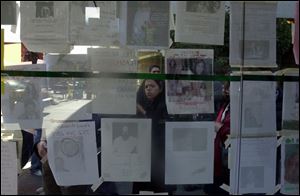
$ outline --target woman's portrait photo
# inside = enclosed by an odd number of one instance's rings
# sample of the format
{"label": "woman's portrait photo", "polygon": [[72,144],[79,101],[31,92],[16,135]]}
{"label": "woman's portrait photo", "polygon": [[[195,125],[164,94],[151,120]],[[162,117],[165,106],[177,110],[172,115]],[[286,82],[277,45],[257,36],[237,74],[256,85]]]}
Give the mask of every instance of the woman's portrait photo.
{"label": "woman's portrait photo", "polygon": [[196,59],[191,59],[190,69],[193,74],[196,75],[207,75],[211,74],[210,66],[212,66],[208,64],[207,60],[203,59],[195,58]]}

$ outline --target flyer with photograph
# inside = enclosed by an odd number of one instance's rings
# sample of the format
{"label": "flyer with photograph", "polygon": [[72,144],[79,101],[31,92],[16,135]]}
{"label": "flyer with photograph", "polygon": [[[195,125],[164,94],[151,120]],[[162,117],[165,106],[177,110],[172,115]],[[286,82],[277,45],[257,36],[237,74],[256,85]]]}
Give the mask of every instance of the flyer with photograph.
{"label": "flyer with photograph", "polygon": [[230,164],[230,194],[236,194],[261,193],[271,193],[275,190],[276,170],[276,161],[277,139],[276,137],[263,137],[259,138],[231,138],[231,146],[229,154]]}
{"label": "flyer with photograph", "polygon": [[[248,2],[230,1],[230,52],[229,56],[230,66],[235,67],[243,66],[246,67],[277,67],[276,60],[276,15],[277,5],[276,1],[272,2]],[[245,15],[243,15],[243,4],[245,7]]]}
{"label": "flyer with photograph", "polygon": [[145,182],[150,181],[151,175],[151,119],[128,119],[124,118],[120,119],[108,118],[101,118],[101,151],[102,155],[101,160],[102,164],[101,165],[102,176],[105,181],[130,182],[136,181],[137,182]]}
{"label": "flyer with photograph", "polygon": [[225,1],[177,1],[176,10],[175,40],[175,41],[180,42],[196,44],[224,45],[225,14]]}
{"label": "flyer with photograph", "polygon": [[69,40],[69,1],[21,1],[20,7],[21,21],[21,40],[29,50],[34,52],[57,53],[68,53],[71,48]]}
{"label": "flyer with photograph", "polygon": [[[207,113],[213,113],[214,109],[213,82],[209,81],[189,80],[182,80],[166,80],[166,102],[169,115],[170,114],[184,114]],[[213,50],[205,49],[171,49],[166,51],[165,60],[165,68],[167,74],[174,74],[174,79],[178,74],[187,75],[213,75]]]}
{"label": "flyer with photograph", "polygon": [[165,179],[165,184],[204,184],[213,183],[213,171],[214,149],[214,138],[215,140],[214,123],[212,122],[166,122],[166,146]]}
{"label": "flyer with photograph", "polygon": [[98,170],[98,166],[96,138],[95,123],[94,121],[84,122],[63,122],[53,121],[51,128],[50,126],[46,128],[47,148],[49,164],[52,172],[57,184],[61,186],[80,185],[85,185],[92,184],[97,181],[99,177]]}
{"label": "flyer with photograph", "polygon": [[[236,136],[240,134],[243,136],[276,136],[276,83],[273,81],[243,81],[243,86],[241,87],[240,81],[232,81],[230,84],[230,105],[231,127],[231,135]],[[262,74],[264,73],[250,72],[253,74]],[[241,131],[240,128],[240,123],[241,125]]]}

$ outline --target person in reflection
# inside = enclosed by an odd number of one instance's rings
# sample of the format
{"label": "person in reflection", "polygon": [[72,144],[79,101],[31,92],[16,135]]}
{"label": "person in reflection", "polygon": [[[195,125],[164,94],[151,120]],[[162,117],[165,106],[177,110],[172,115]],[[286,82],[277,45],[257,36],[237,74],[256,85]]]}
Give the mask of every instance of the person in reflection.
{"label": "person in reflection", "polygon": [[227,138],[230,133],[230,105],[229,88],[230,82],[225,82],[223,86],[223,96],[222,105],[220,109],[217,114],[217,117],[215,121],[215,129],[216,135],[214,143],[214,183],[210,185],[205,185],[204,190],[207,194],[212,195],[226,195],[230,194],[219,187],[224,183],[229,185],[229,180],[228,157],[228,152],[225,146],[225,142]]}
{"label": "person in reflection", "polygon": [[[144,108],[149,104],[149,100],[147,98],[145,94],[145,80],[144,80],[139,88],[137,92],[137,103],[139,110],[137,111],[143,114],[145,113],[145,109]],[[161,71],[159,66],[154,64],[149,67],[149,73],[155,74],[159,74]]]}
{"label": "person in reflection", "polygon": [[151,182],[133,182],[133,194],[137,194],[141,191],[166,192],[170,194],[175,190],[175,186],[165,186],[164,180],[165,170],[165,120],[168,115],[165,101],[165,97],[163,81],[157,80],[146,79],[144,89],[147,100],[150,103],[146,105],[143,111],[137,105],[138,115],[139,116],[152,119],[152,126],[151,139],[152,137],[151,144]]}

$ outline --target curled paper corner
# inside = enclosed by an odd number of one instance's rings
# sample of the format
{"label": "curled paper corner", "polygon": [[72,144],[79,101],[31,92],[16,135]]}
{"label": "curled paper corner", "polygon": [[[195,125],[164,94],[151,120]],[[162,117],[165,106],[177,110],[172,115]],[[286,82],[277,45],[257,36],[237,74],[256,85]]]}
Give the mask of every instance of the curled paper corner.
{"label": "curled paper corner", "polygon": [[279,184],[275,186],[273,191],[266,194],[267,195],[273,195],[281,189],[281,184]]}
{"label": "curled paper corner", "polygon": [[223,184],[219,187],[228,192],[230,192],[230,187],[228,186],[229,185]]}
{"label": "curled paper corner", "polygon": [[98,181],[94,183],[91,187],[91,188],[93,191],[94,193],[98,188],[98,186],[99,188],[104,181],[104,178],[101,176],[98,180]]}

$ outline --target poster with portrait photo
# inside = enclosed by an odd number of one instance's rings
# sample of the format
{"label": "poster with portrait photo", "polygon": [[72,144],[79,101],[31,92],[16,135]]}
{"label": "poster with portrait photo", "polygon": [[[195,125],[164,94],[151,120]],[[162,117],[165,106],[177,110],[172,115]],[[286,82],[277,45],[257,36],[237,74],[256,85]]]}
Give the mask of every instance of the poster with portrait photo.
{"label": "poster with portrait photo", "polygon": [[216,45],[224,45],[225,14],[225,1],[179,1],[175,3],[177,3],[175,32],[175,41],[177,42],[205,44]]}
{"label": "poster with portrait photo", "polygon": [[283,194],[292,195],[299,195],[299,135],[292,135],[290,136],[283,136],[282,140],[281,151],[281,155],[282,159],[281,164],[281,188],[280,192]]}
{"label": "poster with portrait photo", "polygon": [[[166,100],[168,112],[170,114],[183,114],[206,113],[213,113],[214,111],[213,82],[209,81],[189,80],[166,80]],[[178,74],[187,75],[212,75],[213,71],[213,50],[205,49],[195,50],[197,49],[171,49],[166,51],[165,60],[165,68],[167,74],[174,74],[174,79]]]}
{"label": "poster with portrait photo", "polygon": [[20,30],[21,40],[29,50],[34,52],[57,53],[68,53],[71,48],[69,40],[69,2],[65,1],[26,1],[21,1],[20,5],[21,21],[21,26]]}
{"label": "poster with portrait photo", "polygon": [[101,160],[101,168],[102,174],[101,174],[105,181],[122,181],[126,182],[139,181],[143,182],[150,181],[151,171],[151,119],[128,119],[124,118],[120,119],[106,118],[102,118],[101,121],[101,151],[102,155]]}
{"label": "poster with portrait photo", "polygon": [[275,190],[276,170],[276,161],[277,139],[276,137],[261,137],[259,138],[230,138],[231,146],[229,154],[230,182],[230,194],[238,195],[242,194],[255,193],[270,193]]}
{"label": "poster with portrait photo", "polygon": [[94,3],[91,1],[71,1],[70,4],[70,29],[71,27],[70,36],[71,42],[77,45],[90,45],[111,46],[115,46],[119,45],[119,20],[117,17],[117,1],[94,1]]}
{"label": "poster with portrait photo", "polygon": [[[299,131],[299,82],[284,82],[283,87],[283,98],[282,117],[282,129],[287,130],[292,130]],[[299,74],[289,74],[286,76],[299,76]]]}
{"label": "poster with portrait photo", "polygon": [[[240,128],[238,127],[239,122],[233,119],[239,119],[239,116],[242,116],[241,120],[242,128],[241,132],[242,136],[271,136],[276,135],[276,83],[272,81],[243,81],[243,94],[239,91],[240,87],[240,82],[230,82],[230,104],[231,126],[231,134],[234,136],[238,136]],[[241,114],[239,114],[239,110],[240,104],[238,103],[243,103]]]}
{"label": "poster with portrait photo", "polygon": [[165,177],[165,184],[203,184],[212,183],[213,179],[214,139],[215,138],[214,125],[212,122],[166,122],[166,148]]}
{"label": "poster with portrait photo", "polygon": [[134,48],[169,48],[169,19],[170,3],[167,1],[129,1],[127,2],[121,2],[121,16],[120,21],[122,34],[121,39],[123,44]]}
{"label": "poster with portrait photo", "polygon": [[95,122],[91,121],[83,122],[64,122],[52,121],[52,126],[48,128],[45,128],[46,132],[48,156],[49,164],[54,177],[58,185],[62,186],[79,185],[92,184],[99,179],[98,171],[98,167],[97,150],[96,141]]}
{"label": "poster with portrait photo", "polygon": [[[92,113],[113,114],[136,114],[136,99],[137,83],[136,79],[129,79],[109,78],[102,77],[104,78],[91,79],[92,91],[96,96],[92,103]],[[98,71],[103,74],[108,73],[137,73],[137,59],[135,51],[130,49],[111,49],[93,48],[88,50],[88,61],[90,66],[93,71]]]}
{"label": "poster with portrait photo", "polygon": [[235,2],[230,2],[230,53],[229,57],[230,62],[230,66],[234,67],[238,67],[242,65],[245,67],[277,67],[276,60],[276,18],[277,2],[245,2],[245,16],[243,16],[243,2]]}
{"label": "poster with portrait photo", "polygon": [[[41,128],[43,120],[43,111],[42,92],[42,88],[46,86],[46,82],[45,78],[33,77],[8,77],[5,81],[5,93],[1,97],[1,101],[2,105],[1,110],[2,110],[4,127],[6,127],[5,123],[6,124],[19,124],[21,129],[28,129]],[[8,67],[10,70],[27,71],[45,71],[46,65],[44,64],[31,64],[26,66],[22,65],[16,65]]]}

